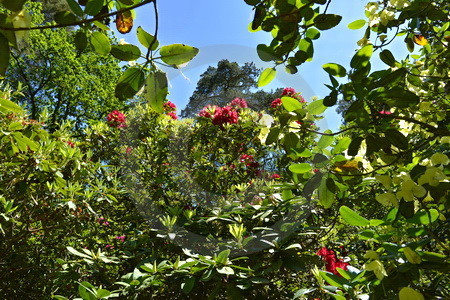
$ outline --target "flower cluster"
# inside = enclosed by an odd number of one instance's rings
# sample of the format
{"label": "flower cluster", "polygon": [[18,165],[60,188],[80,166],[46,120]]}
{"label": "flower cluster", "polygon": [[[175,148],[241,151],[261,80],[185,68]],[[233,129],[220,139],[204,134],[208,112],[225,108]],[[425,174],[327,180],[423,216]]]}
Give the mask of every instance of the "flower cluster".
{"label": "flower cluster", "polygon": [[273,100],[271,103],[270,107],[272,108],[276,108],[282,105],[282,102],[280,98],[276,98],[278,99]]}
{"label": "flower cluster", "polygon": [[109,126],[112,127],[119,128],[126,127],[126,118],[124,114],[117,110],[113,110],[112,112],[108,114],[106,119]]}
{"label": "flower cluster", "polygon": [[322,257],[323,261],[324,259],[326,263],[326,271],[330,272],[336,275],[341,276],[337,270],[336,268],[340,268],[347,271],[347,267],[349,264],[337,258],[336,254],[334,250],[323,247],[316,254]]}
{"label": "flower cluster", "polygon": [[166,114],[166,115],[170,116],[173,120],[177,120],[178,118],[178,117],[175,112],[176,110],[176,105],[170,101],[168,101],[163,104],[163,106],[164,110]]}
{"label": "flower cluster", "polygon": [[230,102],[230,106],[234,107],[235,108],[248,108],[248,105],[245,99],[239,98],[235,98]]}

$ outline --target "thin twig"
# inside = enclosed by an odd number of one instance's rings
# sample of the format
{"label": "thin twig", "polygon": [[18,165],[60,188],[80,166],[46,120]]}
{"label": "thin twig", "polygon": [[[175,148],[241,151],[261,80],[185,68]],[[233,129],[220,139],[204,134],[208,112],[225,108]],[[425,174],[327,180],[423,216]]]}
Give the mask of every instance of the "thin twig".
{"label": "thin twig", "polygon": [[78,26],[82,25],[96,21],[125,12],[132,10],[139,7],[155,1],[156,0],[145,0],[145,1],[129,7],[118,10],[114,12],[109,13],[95,16],[94,18],[86,19],[67,24],[46,25],[42,26],[28,27],[19,27],[17,28],[0,26],[0,30],[17,31],[33,30],[48,29],[68,27],[74,26]]}
{"label": "thin twig", "polygon": [[156,42],[157,41],[159,25],[159,16],[158,11],[157,4],[156,0],[153,1],[155,16],[155,27],[154,38],[150,45],[149,44],[148,50],[146,55],[146,59],[149,60],[151,49]]}

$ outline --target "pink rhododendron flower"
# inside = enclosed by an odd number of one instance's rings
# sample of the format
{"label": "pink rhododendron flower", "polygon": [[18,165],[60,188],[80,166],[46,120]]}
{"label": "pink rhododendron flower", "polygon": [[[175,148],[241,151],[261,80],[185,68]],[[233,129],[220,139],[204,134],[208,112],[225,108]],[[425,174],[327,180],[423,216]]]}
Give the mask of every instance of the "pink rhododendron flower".
{"label": "pink rhododendron flower", "polygon": [[124,235],[122,236],[117,236],[114,238],[122,242],[125,242],[126,238],[126,236]]}
{"label": "pink rhododendron flower", "polygon": [[326,263],[326,271],[330,272],[336,275],[341,276],[337,270],[336,269],[336,268],[340,268],[347,271],[347,267],[349,264],[337,258],[336,254],[334,250],[323,247],[316,254],[322,257],[323,261],[324,259]]}
{"label": "pink rhododendron flower", "polygon": [[278,99],[273,100],[270,105],[271,108],[276,108],[282,105],[282,102],[280,98],[276,98]]}
{"label": "pink rhododendron flower", "polygon": [[126,118],[124,114],[117,110],[113,110],[110,114],[107,115],[107,122],[110,127],[120,128],[122,127],[126,127]]}
{"label": "pink rhododendron flower", "polygon": [[245,99],[240,98],[236,98],[232,100],[230,104],[233,107],[243,108],[247,108],[248,106],[248,105]]}
{"label": "pink rhododendron flower", "polygon": [[239,116],[237,111],[235,110],[230,106],[227,106],[223,107],[219,107],[216,109],[212,118],[212,123],[215,125],[222,125],[226,123],[231,124],[237,124]]}
{"label": "pink rhododendron flower", "polygon": [[171,112],[172,112],[176,110],[176,105],[170,101],[168,101],[163,104],[164,111]]}
{"label": "pink rhododendron flower", "polygon": [[99,217],[97,220],[97,222],[101,225],[109,226],[111,224],[103,217]]}
{"label": "pink rhododendron flower", "polygon": [[107,244],[105,247],[108,249],[114,249],[114,246],[110,245],[111,244]]}
{"label": "pink rhododendron flower", "polygon": [[133,150],[133,148],[131,147],[127,147],[125,151],[126,154],[131,154]]}
{"label": "pink rhododendron flower", "polygon": [[384,111],[379,111],[380,114],[389,115],[393,113],[389,111],[385,111],[383,110]]}

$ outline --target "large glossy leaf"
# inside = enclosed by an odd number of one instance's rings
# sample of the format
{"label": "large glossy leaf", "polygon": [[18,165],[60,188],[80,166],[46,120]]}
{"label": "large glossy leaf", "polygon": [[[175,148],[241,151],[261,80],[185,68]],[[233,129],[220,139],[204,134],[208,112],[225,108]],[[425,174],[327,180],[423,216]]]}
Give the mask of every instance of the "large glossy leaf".
{"label": "large glossy leaf", "polygon": [[145,48],[149,48],[151,46],[150,50],[155,50],[158,48],[159,44],[159,43],[156,39],[155,41],[155,37],[147,32],[141,27],[139,26],[137,30],[137,36],[139,41]]}
{"label": "large glossy leaf", "polygon": [[397,130],[393,129],[389,129],[385,131],[385,135],[387,139],[388,139],[390,143],[400,149],[404,150],[408,149],[409,143],[408,139],[400,132]]}
{"label": "large glossy leaf", "polygon": [[276,76],[276,69],[274,68],[266,68],[260,75],[257,82],[258,87],[261,87],[266,85],[270,83]]}
{"label": "large glossy leaf", "polygon": [[137,46],[129,44],[124,44],[122,45],[113,45],[111,48],[111,54],[116,58],[123,61],[132,61],[136,60],[141,57],[141,52],[139,48]]}
{"label": "large glossy leaf", "polygon": [[398,107],[403,108],[410,107],[416,105],[420,102],[420,97],[414,93],[408,90],[405,90],[399,87],[395,87],[386,91],[381,92],[376,95],[377,101],[385,103],[391,107]]}
{"label": "large glossy leaf", "polygon": [[200,49],[182,44],[171,44],[173,45],[163,46],[160,50],[161,60],[167,64],[172,65],[180,65],[188,62],[194,58],[198,53]]}
{"label": "large glossy leaf", "polygon": [[110,53],[111,49],[111,47],[110,42],[107,36],[101,32],[93,32],[90,38],[90,42],[95,52],[101,55],[106,55]]}
{"label": "large glossy leaf", "polygon": [[341,206],[339,210],[341,216],[344,221],[350,225],[357,226],[366,226],[370,224],[369,220],[361,216],[357,213],[348,207],[346,206]]}
{"label": "large glossy leaf", "polygon": [[346,69],[342,66],[338,64],[334,63],[327,63],[322,66],[325,71],[331,75],[339,77],[342,77],[346,76]]}
{"label": "large glossy leaf", "polygon": [[368,65],[373,52],[373,45],[370,44],[365,46],[358,51],[357,52],[353,57],[350,62],[350,66],[355,69],[361,69],[367,66]]}
{"label": "large glossy leaf", "polygon": [[358,19],[360,20],[356,20],[350,23],[349,23],[347,27],[350,29],[354,30],[359,29],[366,25],[366,20],[362,19]]}
{"label": "large glossy leaf", "polygon": [[380,59],[386,64],[392,67],[395,67],[396,60],[395,59],[392,53],[392,52],[387,49],[386,49],[382,51],[381,50],[379,57],[380,55]]}
{"label": "large glossy leaf", "polygon": [[320,30],[327,30],[332,28],[338,25],[342,19],[342,16],[333,14],[318,14],[314,20],[314,26],[318,28]]}
{"label": "large glossy leaf", "polygon": [[165,73],[160,71],[150,73],[146,80],[146,91],[145,96],[147,100],[155,111],[162,113],[163,111],[163,104],[167,96],[168,92],[168,84],[167,77]]}
{"label": "large glossy leaf", "polygon": [[119,99],[123,99],[132,98],[143,86],[145,82],[145,73],[141,69],[136,67],[132,67],[127,69],[124,73],[119,79],[115,89],[115,94]]}
{"label": "large glossy leaf", "polygon": [[323,113],[327,108],[327,107],[323,105],[323,100],[318,100],[311,102],[307,107],[308,113],[315,115],[319,115]]}
{"label": "large glossy leaf", "polygon": [[104,0],[89,0],[86,5],[85,8],[84,13],[88,15],[94,16],[98,14],[101,10],[102,9],[104,4]]}
{"label": "large glossy leaf", "polygon": [[302,109],[302,106],[298,100],[291,97],[282,97],[282,104],[285,109],[290,112],[297,110]]}
{"label": "large glossy leaf", "polygon": [[20,11],[27,0],[2,0],[4,1],[0,1],[1,3],[5,8],[14,12]]}
{"label": "large glossy leaf", "polygon": [[20,106],[13,102],[7,99],[1,98],[0,99],[0,111],[7,113],[13,112],[14,113],[18,113],[22,112],[22,108]]}
{"label": "large glossy leaf", "polygon": [[311,170],[312,168],[310,164],[308,163],[300,163],[298,164],[294,164],[289,166],[289,170],[294,173],[298,174],[305,173]]}

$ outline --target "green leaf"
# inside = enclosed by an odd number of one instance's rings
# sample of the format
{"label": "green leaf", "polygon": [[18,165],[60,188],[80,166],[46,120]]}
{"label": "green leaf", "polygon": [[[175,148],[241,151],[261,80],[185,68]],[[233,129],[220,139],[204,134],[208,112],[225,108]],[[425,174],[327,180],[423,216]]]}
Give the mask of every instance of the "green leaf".
{"label": "green leaf", "polygon": [[67,0],[67,4],[68,4],[71,11],[76,15],[81,17],[82,15],[83,17],[83,11],[79,4],[74,0]]}
{"label": "green leaf", "polygon": [[10,51],[9,42],[7,38],[2,34],[0,32],[0,76],[5,76],[6,74],[7,69],[9,65],[10,55]]}
{"label": "green leaf", "polygon": [[298,100],[291,97],[282,97],[281,100],[282,100],[282,104],[285,109],[290,112],[302,109],[302,106]]}
{"label": "green leaf", "polygon": [[90,42],[95,52],[99,54],[100,55],[107,55],[111,52],[111,47],[110,42],[107,36],[101,32],[93,32],[90,38]]}
{"label": "green leaf", "polygon": [[351,142],[348,148],[347,154],[351,156],[355,156],[358,154],[361,144],[364,139],[361,137],[355,137]]}
{"label": "green leaf", "polygon": [[191,292],[195,285],[195,277],[188,277],[181,285],[181,286],[183,293],[188,294]]}
{"label": "green leaf", "polygon": [[348,149],[350,144],[351,144],[352,140],[348,137],[343,137],[343,138],[339,140],[337,144],[336,144],[332,150],[332,153],[335,154],[339,154],[343,152]]}
{"label": "green leaf", "polygon": [[[323,99],[323,105],[327,107],[329,107],[334,106],[337,102],[338,93],[337,90],[332,90],[330,94]],[[331,75],[330,78],[334,79]]]}
{"label": "green leaf", "polygon": [[333,286],[338,287],[343,287],[343,285],[347,283],[347,282],[348,281],[343,278],[325,271],[319,271],[320,276],[328,283]]}
{"label": "green leaf", "polygon": [[330,208],[334,202],[335,200],[335,194],[328,189],[326,182],[327,182],[327,178],[323,177],[321,181],[321,183],[318,190],[319,202],[324,208]]}
{"label": "green leaf", "polygon": [[155,40],[155,37],[147,32],[140,26],[137,29],[137,37],[140,43],[147,49],[151,46],[150,50],[155,50],[158,48],[159,44],[158,40]]}
{"label": "green leaf", "polygon": [[90,258],[88,259],[92,258],[92,257],[84,253],[80,252],[72,247],[68,246],[69,247],[66,247],[69,252],[77,256],[85,258]]}
{"label": "green leaf", "polygon": [[280,130],[278,127],[274,127],[276,128],[272,128],[267,136],[265,141],[265,145],[269,145],[277,141],[279,136]]}
{"label": "green leaf", "polygon": [[369,64],[373,51],[373,45],[370,44],[365,46],[358,51],[357,52],[353,57],[350,62],[350,66],[355,69],[361,69],[365,67]]}
{"label": "green leaf", "polygon": [[[39,148],[38,144],[37,144],[33,141],[24,135],[20,132],[14,132],[13,135],[15,139],[18,143],[21,143],[29,147],[31,149],[29,150],[35,151]],[[25,146],[25,149],[22,150],[26,151],[27,150]]]}
{"label": "green leaf", "polygon": [[370,224],[369,220],[361,216],[347,206],[341,206],[339,210],[341,216],[344,221],[350,225],[355,226],[366,226]]}
{"label": "green leaf", "polygon": [[132,61],[136,60],[141,57],[141,52],[139,48],[137,46],[129,44],[125,44],[121,45],[113,45],[111,48],[111,55],[112,55],[116,58],[123,61]]}
{"label": "green leaf", "polygon": [[338,64],[334,63],[327,63],[322,66],[325,71],[331,75],[339,77],[342,77],[346,76],[346,69],[342,66]]}
{"label": "green leaf", "polygon": [[289,170],[294,173],[299,174],[305,173],[311,170],[312,168],[310,164],[308,163],[300,163],[298,164],[294,164],[289,166]]}
{"label": "green leaf", "polygon": [[54,20],[59,24],[65,25],[70,24],[71,24],[77,21],[77,17],[72,12],[68,11],[62,11],[55,13],[54,18]]}
{"label": "green leaf", "polygon": [[165,73],[161,71],[157,71],[149,74],[146,80],[146,91],[145,96],[147,100],[150,104],[153,109],[161,114],[163,111],[163,104],[167,96],[168,92],[168,84],[167,77]]}
{"label": "green leaf", "polygon": [[88,41],[87,36],[85,32],[81,30],[78,30],[75,35],[74,37],[74,41],[76,49],[80,52],[84,51],[86,48],[88,44]]}
{"label": "green leaf", "polygon": [[400,290],[399,295],[399,300],[425,300],[425,297],[419,292],[409,287],[404,287]]}
{"label": "green leaf", "polygon": [[[331,145],[334,141],[334,136],[322,135],[317,144],[317,145],[320,149],[324,149]],[[331,130],[326,130],[325,133],[331,133]]]}
{"label": "green leaf", "polygon": [[109,297],[112,293],[110,291],[103,289],[102,290],[101,288],[96,291],[96,295],[97,299],[100,299]]}
{"label": "green leaf", "polygon": [[356,20],[348,24],[348,28],[352,30],[354,30],[362,28],[366,24],[366,20],[362,19],[358,19],[360,20]]}
{"label": "green leaf", "polygon": [[318,100],[311,102],[307,107],[308,113],[315,115],[319,115],[323,113],[327,108],[327,107],[323,105],[323,100]]}
{"label": "green leaf", "polygon": [[409,142],[408,140],[402,133],[395,129],[389,129],[384,132],[386,137],[391,144],[402,150],[407,150],[409,146]]}
{"label": "green leaf", "polygon": [[115,96],[120,99],[125,99],[132,98],[143,86],[145,82],[145,73],[139,68],[135,67],[131,67],[126,70],[119,79],[115,89]]}
{"label": "green leaf", "polygon": [[100,12],[104,5],[104,0],[88,0],[88,1],[85,7],[84,13],[91,16],[95,16],[96,15]]}
{"label": "green leaf", "polygon": [[8,128],[9,131],[15,131],[19,130],[23,128],[22,122],[18,121],[20,122],[14,122],[9,125]]}
{"label": "green leaf", "polygon": [[327,30],[332,28],[336,26],[341,22],[342,16],[333,14],[320,14],[315,17],[314,22],[314,26],[320,30]]}
{"label": "green leaf", "polygon": [[7,113],[11,112],[15,113],[19,113],[23,111],[21,107],[15,103],[7,99],[1,98],[0,99],[0,111]]}
{"label": "green leaf", "polygon": [[408,90],[404,90],[399,87],[397,87],[381,93],[377,95],[378,100],[380,100],[384,102],[391,107],[396,107],[405,108],[410,107],[416,105],[420,102],[420,97],[414,93]]}
{"label": "green leaf", "polygon": [[226,250],[225,250],[219,253],[216,259],[216,263],[217,262],[220,264],[227,264],[225,263],[229,260],[228,259],[230,252],[230,250],[228,249]]}
{"label": "green leaf", "polygon": [[261,44],[257,45],[257,53],[259,58],[263,61],[270,62],[268,61],[276,60],[276,57],[274,53],[272,48],[264,44]]}
{"label": "green leaf", "polygon": [[396,61],[391,51],[390,51],[386,49],[382,51],[381,51],[379,55],[381,60],[386,64],[392,67],[395,67],[396,63]]}
{"label": "green leaf", "polygon": [[4,7],[9,10],[15,12],[22,10],[22,8],[24,4],[27,0],[2,0],[4,1],[0,1],[3,6]]}
{"label": "green leaf", "polygon": [[270,83],[276,76],[276,69],[274,68],[266,68],[260,75],[257,82],[258,87],[261,87],[266,85]]}
{"label": "green leaf", "polygon": [[182,44],[174,44],[170,45],[161,47],[160,51],[161,59],[164,63],[171,65],[180,65],[188,62],[194,58],[198,53],[200,49]]}
{"label": "green leaf", "polygon": [[407,222],[416,224],[427,225],[434,222],[438,219],[439,215],[439,212],[435,209],[431,209],[429,210],[421,210],[414,214],[413,218],[406,219]]}
{"label": "green leaf", "polygon": [[234,274],[234,270],[230,267],[226,267],[225,265],[225,267],[218,269],[216,269],[218,273],[223,274],[229,275],[233,275]]}
{"label": "green leaf", "polygon": [[306,37],[312,40],[318,39],[320,36],[320,31],[313,27],[310,27],[306,32]]}

